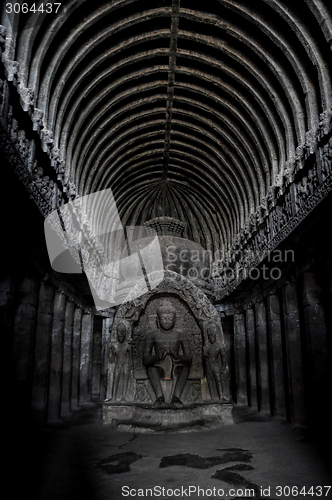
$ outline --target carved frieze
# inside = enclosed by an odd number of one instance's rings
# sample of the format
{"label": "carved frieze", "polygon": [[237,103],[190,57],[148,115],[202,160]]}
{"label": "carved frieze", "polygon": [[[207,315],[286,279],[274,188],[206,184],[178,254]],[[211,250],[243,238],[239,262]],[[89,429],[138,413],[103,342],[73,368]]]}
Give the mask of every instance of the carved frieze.
{"label": "carved frieze", "polygon": [[[306,169],[303,162],[293,182],[289,184],[279,197],[273,200],[272,191],[269,192],[269,210],[258,228],[252,217],[250,221],[249,231],[241,235],[234,243],[228,252],[228,257],[222,265],[214,265],[215,297],[219,299],[231,293],[239,284],[242,280],[250,275],[250,270],[261,263],[266,256],[276,248],[308,215],[332,189],[332,137],[318,149],[313,148],[312,143],[308,144],[306,151],[302,153],[303,157],[315,154],[316,161],[312,162],[310,168]],[[237,248],[241,247],[241,257],[235,262],[231,256],[239,253]],[[228,277],[222,273],[227,266]]]}

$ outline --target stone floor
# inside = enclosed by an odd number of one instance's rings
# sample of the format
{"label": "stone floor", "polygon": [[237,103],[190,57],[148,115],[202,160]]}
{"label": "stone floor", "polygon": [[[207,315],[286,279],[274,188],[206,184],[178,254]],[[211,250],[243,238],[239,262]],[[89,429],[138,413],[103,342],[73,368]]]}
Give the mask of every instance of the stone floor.
{"label": "stone floor", "polygon": [[[15,499],[48,500],[119,500],[123,498],[215,498],[270,498],[307,499],[332,498],[332,491],[325,487],[332,485],[332,476],[327,459],[322,455],[314,441],[303,431],[292,429],[284,422],[250,412],[245,408],[234,408],[235,425],[224,426],[217,430],[198,432],[163,434],[135,434],[114,431],[108,426],[100,425],[100,411],[86,409],[66,424],[19,434],[12,451],[12,457],[9,461],[11,474],[4,481],[10,484],[10,497]],[[155,487],[153,492],[148,490]]]}

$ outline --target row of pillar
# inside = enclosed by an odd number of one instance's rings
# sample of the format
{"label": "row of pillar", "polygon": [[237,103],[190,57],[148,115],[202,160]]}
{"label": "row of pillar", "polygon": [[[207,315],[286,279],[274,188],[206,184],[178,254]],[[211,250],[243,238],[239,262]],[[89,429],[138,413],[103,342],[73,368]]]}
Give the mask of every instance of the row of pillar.
{"label": "row of pillar", "polygon": [[107,353],[109,341],[109,328],[112,323],[112,318],[102,318],[79,306],[61,290],[57,289],[49,279],[42,280],[29,275],[17,280],[10,279],[0,281],[0,299],[3,318],[8,330],[7,335],[12,338],[13,363],[12,370],[12,398],[17,400],[17,404],[22,410],[22,415],[16,415],[17,419],[27,420],[29,411],[32,424],[43,424],[55,422],[68,417],[82,406],[102,401],[105,395],[107,361]]}
{"label": "row of pillar", "polygon": [[308,269],[296,281],[284,283],[279,289],[275,288],[255,303],[251,303],[242,311],[234,315],[234,347],[233,352],[234,374],[234,398],[238,404],[246,405],[271,414],[286,418],[294,424],[306,425],[328,393],[331,380],[331,371],[329,367],[328,310],[331,299],[327,281],[325,287],[315,271]]}
{"label": "row of pillar", "polygon": [[[40,279],[36,269],[14,255],[12,269],[0,277],[0,308],[3,336],[7,345],[5,352],[11,352],[12,365],[10,373],[12,398],[17,407],[17,418],[21,421],[27,421],[31,414],[33,423],[55,422],[70,415],[83,405],[104,401],[105,394],[108,348],[112,319],[96,316],[73,301],[49,279]],[[331,267],[327,258],[320,255],[315,267],[305,268],[294,281],[275,283],[274,287],[246,305],[233,316],[233,332],[227,339],[232,341],[232,386],[234,401],[282,417],[302,426],[310,419],[315,420],[315,413],[327,399],[332,381],[330,356],[331,352],[331,337],[328,332],[332,325],[331,288]],[[29,408],[29,415],[23,415],[24,408]],[[321,419],[326,414],[320,413]]]}

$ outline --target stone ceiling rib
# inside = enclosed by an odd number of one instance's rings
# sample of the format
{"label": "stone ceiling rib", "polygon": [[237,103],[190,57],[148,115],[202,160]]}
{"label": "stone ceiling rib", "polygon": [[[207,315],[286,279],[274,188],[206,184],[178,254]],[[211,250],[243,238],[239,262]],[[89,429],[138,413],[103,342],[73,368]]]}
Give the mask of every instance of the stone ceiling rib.
{"label": "stone ceiling rib", "polygon": [[[297,1],[269,0],[258,0],[254,2],[225,0],[143,0],[64,0],[61,12],[46,23],[37,15],[24,18],[17,39],[15,56],[20,66],[20,83],[33,91],[33,103],[43,115],[44,129],[50,133],[65,169],[65,182],[74,181],[79,196],[110,187],[115,194],[123,220],[142,224],[154,214],[185,217],[191,237],[209,247],[232,244],[249,219],[266,200],[271,190],[280,183],[288,167],[315,129],[324,113],[331,109],[331,72],[328,62],[332,32],[331,13],[327,3],[321,0],[304,0],[300,9]],[[205,206],[200,200],[201,195],[207,200]]]}

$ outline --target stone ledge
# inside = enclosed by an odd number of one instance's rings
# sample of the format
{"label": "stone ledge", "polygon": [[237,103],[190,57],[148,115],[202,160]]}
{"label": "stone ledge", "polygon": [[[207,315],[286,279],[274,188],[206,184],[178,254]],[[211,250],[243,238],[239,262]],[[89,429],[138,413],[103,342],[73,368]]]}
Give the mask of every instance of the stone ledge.
{"label": "stone ledge", "polygon": [[157,408],[152,405],[144,404],[114,404],[105,402],[103,406],[103,424],[110,425],[120,431],[124,431],[140,433],[179,432],[184,432],[208,430],[222,426],[234,424],[232,413],[233,408],[232,404],[226,403],[216,403],[194,404],[176,408],[170,405],[163,408]]}

